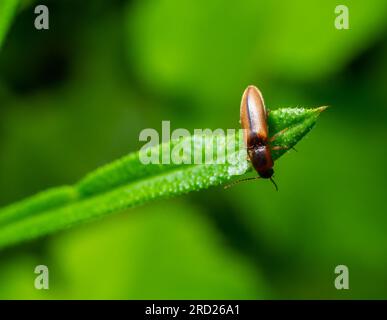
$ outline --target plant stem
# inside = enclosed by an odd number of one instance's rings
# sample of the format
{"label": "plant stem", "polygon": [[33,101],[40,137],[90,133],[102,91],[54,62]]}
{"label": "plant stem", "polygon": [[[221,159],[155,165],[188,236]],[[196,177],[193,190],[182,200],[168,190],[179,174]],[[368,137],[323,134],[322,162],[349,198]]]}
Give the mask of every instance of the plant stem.
{"label": "plant stem", "polygon": [[[92,220],[103,216],[158,199],[162,199],[223,184],[250,171],[251,167],[248,161],[245,148],[238,143],[232,152],[228,152],[229,142],[234,140],[238,142],[242,140],[238,135],[227,135],[225,140],[217,145],[214,156],[224,153],[234,161],[228,161],[212,164],[144,164],[140,161],[141,151],[133,153],[104,166],[89,174],[73,186],[64,186],[51,189],[16,203],[0,209],[0,248],[2,248],[64,229],[79,223]],[[306,135],[314,125],[319,115],[325,107],[312,109],[296,108],[278,109],[271,112],[268,120],[271,136],[285,128],[289,128],[275,140],[275,145],[292,147]],[[218,136],[209,135],[207,136],[193,136],[153,147],[153,151],[162,152],[166,150],[172,150],[178,143],[187,142],[193,147],[198,139],[204,139],[199,151],[204,154],[214,146],[210,143]],[[274,161],[284,154],[287,150],[273,150],[272,154]]]}

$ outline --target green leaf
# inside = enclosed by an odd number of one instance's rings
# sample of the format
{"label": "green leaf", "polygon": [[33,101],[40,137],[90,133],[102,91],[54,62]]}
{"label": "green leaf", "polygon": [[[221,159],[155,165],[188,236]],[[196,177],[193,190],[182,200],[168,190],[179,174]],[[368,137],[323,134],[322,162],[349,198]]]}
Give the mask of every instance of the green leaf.
{"label": "green leaf", "polygon": [[[149,154],[149,150],[136,152],[115,161],[96,170],[88,175],[73,186],[66,186],[48,190],[0,210],[0,248],[55,232],[79,223],[87,221],[158,199],[166,198],[227,183],[231,180],[251,171],[251,167],[246,152],[239,134],[228,134],[226,139],[218,140],[217,149],[213,150],[215,159],[219,159],[223,152],[227,154],[228,159],[234,160],[210,164],[144,164],[139,160],[144,151]],[[275,140],[273,145],[286,146],[289,150],[310,131],[324,107],[314,109],[294,108],[279,109],[270,112],[268,121],[270,130],[270,136],[282,132]],[[203,155],[214,147],[211,143],[215,139],[219,139],[219,134],[190,136],[178,141],[171,141],[149,149],[154,152],[168,152],[181,143],[190,143],[192,151],[194,147]],[[287,150],[272,151],[274,161],[284,154]],[[236,149],[230,152],[229,147],[234,138],[236,142]],[[204,143],[199,147],[195,144],[199,139]]]}
{"label": "green leaf", "polygon": [[19,0],[4,0],[0,1],[0,50],[4,40],[13,18],[16,12],[19,2]]}

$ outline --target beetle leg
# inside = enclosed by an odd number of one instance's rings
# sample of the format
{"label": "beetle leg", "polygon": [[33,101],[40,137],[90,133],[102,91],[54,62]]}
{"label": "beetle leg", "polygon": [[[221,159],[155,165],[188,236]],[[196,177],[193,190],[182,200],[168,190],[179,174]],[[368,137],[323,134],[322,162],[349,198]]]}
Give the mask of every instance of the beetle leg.
{"label": "beetle leg", "polygon": [[273,150],[287,150],[292,149],[297,152],[298,152],[294,147],[282,146],[276,145],[278,146],[274,146],[270,149]]}
{"label": "beetle leg", "polygon": [[274,151],[281,150],[287,150],[291,149],[287,146],[282,146],[276,145],[278,146],[274,146],[270,149],[272,150],[276,150]]}
{"label": "beetle leg", "polygon": [[286,128],[282,130],[273,135],[269,140],[271,142],[275,141],[276,138],[286,132],[289,128]]}

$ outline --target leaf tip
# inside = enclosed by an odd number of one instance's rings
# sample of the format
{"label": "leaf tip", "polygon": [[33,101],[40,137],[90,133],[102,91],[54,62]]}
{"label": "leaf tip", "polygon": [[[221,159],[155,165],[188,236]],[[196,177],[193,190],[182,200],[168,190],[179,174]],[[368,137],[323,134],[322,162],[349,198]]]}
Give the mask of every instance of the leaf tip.
{"label": "leaf tip", "polygon": [[331,107],[327,105],[325,106],[323,106],[315,108],[315,111],[319,113],[321,113],[327,109]]}

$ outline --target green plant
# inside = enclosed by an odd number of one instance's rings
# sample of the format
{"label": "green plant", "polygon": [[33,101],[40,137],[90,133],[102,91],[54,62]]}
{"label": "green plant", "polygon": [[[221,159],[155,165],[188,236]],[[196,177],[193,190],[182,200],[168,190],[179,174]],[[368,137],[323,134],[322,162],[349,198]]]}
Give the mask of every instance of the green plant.
{"label": "green plant", "polygon": [[16,12],[19,2],[19,0],[2,0],[0,3],[0,49],[5,38],[5,36],[10,26],[12,20]]}
{"label": "green plant", "polygon": [[[73,186],[64,186],[48,190],[4,208],[0,210],[0,248],[48,234],[71,226],[78,223],[87,221],[100,217],[131,207],[146,203],[155,199],[166,198],[223,184],[236,177],[251,171],[251,167],[247,159],[245,150],[236,148],[232,156],[237,161],[217,164],[201,164],[183,165],[169,164],[145,165],[140,162],[140,152],[133,153],[104,166],[89,174]],[[325,107],[315,109],[293,108],[286,108],[271,111],[269,117],[270,136],[288,127],[288,129],[276,139],[275,145],[292,147],[305,136],[315,124],[318,117]],[[159,152],[174,146],[182,141],[173,141],[153,147]],[[227,141],[231,138],[239,139],[237,135],[228,135],[226,140],[215,152],[221,152],[227,149]],[[273,160],[277,159],[284,154],[287,150],[277,150],[272,152]],[[193,136],[185,139],[192,141],[203,137]],[[208,145],[204,144],[199,152],[204,153]],[[216,139],[215,135],[204,137],[204,139]]]}

